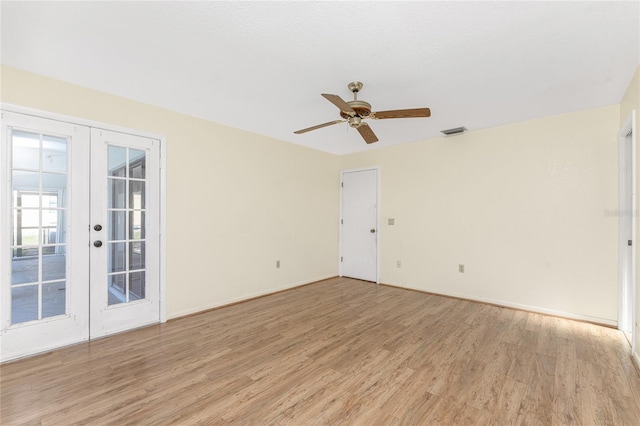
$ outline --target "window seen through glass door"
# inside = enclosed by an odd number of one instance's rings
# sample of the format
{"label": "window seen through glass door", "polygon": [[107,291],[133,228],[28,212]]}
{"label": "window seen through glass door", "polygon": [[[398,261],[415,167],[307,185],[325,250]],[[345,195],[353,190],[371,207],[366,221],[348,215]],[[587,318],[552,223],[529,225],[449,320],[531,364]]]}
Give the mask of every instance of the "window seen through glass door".
{"label": "window seen through glass door", "polygon": [[108,270],[107,284],[109,305],[116,305],[146,298],[145,269],[146,265],[145,214],[146,209],[145,200],[146,178],[146,151],[116,146],[108,146],[108,226],[107,230]]}
{"label": "window seen through glass door", "polygon": [[50,135],[12,130],[11,135],[12,234],[11,239],[11,323],[16,324],[48,318],[66,314],[67,235],[66,237],[67,152],[67,139]]}

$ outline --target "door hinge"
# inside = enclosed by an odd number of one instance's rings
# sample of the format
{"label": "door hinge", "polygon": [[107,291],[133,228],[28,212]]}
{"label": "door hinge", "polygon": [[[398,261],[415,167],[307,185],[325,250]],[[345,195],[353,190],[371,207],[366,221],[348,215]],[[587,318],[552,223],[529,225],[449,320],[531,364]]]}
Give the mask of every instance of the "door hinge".
{"label": "door hinge", "polygon": [[343,224],[343,219],[341,219],[341,224]]}
{"label": "door hinge", "polygon": [[343,258],[341,255],[340,261],[343,262]]}
{"label": "door hinge", "polygon": [[341,183],[341,187],[344,187],[344,183],[342,181]]}
{"label": "door hinge", "polygon": [[632,246],[632,240],[628,240],[628,246]]}

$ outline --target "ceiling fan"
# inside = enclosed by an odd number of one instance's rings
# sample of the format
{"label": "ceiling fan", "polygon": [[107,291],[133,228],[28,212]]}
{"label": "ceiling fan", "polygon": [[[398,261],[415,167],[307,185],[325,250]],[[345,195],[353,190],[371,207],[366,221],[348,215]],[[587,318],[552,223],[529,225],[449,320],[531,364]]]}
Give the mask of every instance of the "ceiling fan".
{"label": "ceiling fan", "polygon": [[418,117],[430,117],[431,113],[429,108],[421,108],[372,112],[371,105],[367,102],[357,99],[357,94],[363,88],[363,83],[359,82],[352,82],[347,86],[354,96],[354,100],[346,102],[337,95],[329,94],[323,94],[321,95],[339,108],[342,119],[328,122],[293,132],[296,134],[300,134],[339,123],[348,122],[349,126],[357,129],[360,134],[367,144],[373,143],[379,140],[371,128],[362,120],[367,119],[413,118]]}

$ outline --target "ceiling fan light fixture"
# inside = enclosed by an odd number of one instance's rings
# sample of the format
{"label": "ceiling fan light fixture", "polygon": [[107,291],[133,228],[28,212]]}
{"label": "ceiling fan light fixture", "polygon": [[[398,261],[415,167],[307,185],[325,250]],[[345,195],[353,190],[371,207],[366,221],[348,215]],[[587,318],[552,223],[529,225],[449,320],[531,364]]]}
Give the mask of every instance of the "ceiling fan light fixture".
{"label": "ceiling fan light fixture", "polygon": [[467,130],[467,128],[463,126],[462,127],[458,127],[444,130],[441,130],[441,134],[442,133],[446,135],[452,135],[466,132]]}
{"label": "ceiling fan light fixture", "polygon": [[361,126],[362,124],[362,120],[359,116],[356,116],[349,118],[348,122],[350,127],[355,128],[357,128]]}

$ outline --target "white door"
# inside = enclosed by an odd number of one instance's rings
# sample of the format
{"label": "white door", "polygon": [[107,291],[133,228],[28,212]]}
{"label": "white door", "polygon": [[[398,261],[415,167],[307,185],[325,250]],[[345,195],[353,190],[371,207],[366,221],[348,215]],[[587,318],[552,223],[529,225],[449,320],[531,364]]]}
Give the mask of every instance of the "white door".
{"label": "white door", "polygon": [[367,170],[342,172],[341,187],[341,276],[377,282],[377,241],[378,229],[377,225],[378,215],[378,169]]}
{"label": "white door", "polygon": [[91,137],[91,167],[92,171],[91,188],[91,337],[97,337],[160,321],[159,281],[159,141],[142,137],[92,128]]}
{"label": "white door", "polygon": [[0,360],[5,361],[160,321],[159,282],[159,141],[16,113],[2,112],[0,225],[2,230],[0,248],[0,319],[1,323]]}
{"label": "white door", "polygon": [[2,112],[1,198],[0,288],[0,315],[2,324],[0,360],[6,360],[86,340],[89,336],[89,254],[87,243],[89,177],[89,128],[25,115]]}
{"label": "white door", "polygon": [[633,139],[633,123],[631,119],[621,130],[619,136],[620,166],[619,179],[619,268],[620,272],[619,283],[620,301],[619,328],[627,338],[630,344],[633,345],[635,285],[635,246],[636,242],[634,237],[635,231],[635,164],[635,153]]}

